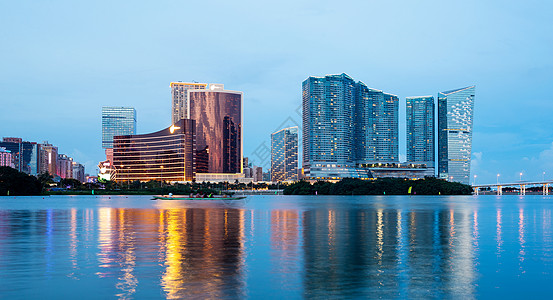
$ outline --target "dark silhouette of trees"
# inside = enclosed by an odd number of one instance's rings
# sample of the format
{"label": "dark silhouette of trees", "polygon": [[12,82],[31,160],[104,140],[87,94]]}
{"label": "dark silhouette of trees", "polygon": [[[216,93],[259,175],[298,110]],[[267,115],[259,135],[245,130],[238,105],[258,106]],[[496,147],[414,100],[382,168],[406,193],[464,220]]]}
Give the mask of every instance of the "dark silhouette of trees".
{"label": "dark silhouette of trees", "polygon": [[10,167],[0,167],[0,196],[10,195],[17,196],[40,195],[42,191],[42,184],[37,178],[18,171]]}
{"label": "dark silhouette of trees", "polygon": [[431,177],[427,177],[419,180],[410,180],[398,178],[383,178],[375,180],[365,180],[350,178],[345,178],[340,181],[335,183],[320,181],[311,184],[306,181],[301,181],[287,186],[284,190],[284,195],[312,195],[316,194],[321,195],[405,195],[409,194],[409,188],[411,188],[411,195],[472,195],[472,187],[461,183],[447,181]]}

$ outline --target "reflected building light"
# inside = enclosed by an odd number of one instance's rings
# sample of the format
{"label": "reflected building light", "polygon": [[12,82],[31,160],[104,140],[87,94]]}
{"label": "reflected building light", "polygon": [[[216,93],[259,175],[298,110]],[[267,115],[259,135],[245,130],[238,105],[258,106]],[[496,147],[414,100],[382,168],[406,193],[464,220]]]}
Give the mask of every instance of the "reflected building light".
{"label": "reflected building light", "polygon": [[178,210],[169,210],[167,220],[167,242],[166,240],[167,247],[165,264],[166,268],[161,280],[161,285],[168,299],[177,299],[180,297],[179,293],[184,287],[184,277],[187,273],[183,271],[183,255],[181,251],[185,251],[187,247],[186,242],[183,238],[184,234],[180,224],[185,224],[183,227],[187,227],[186,223],[182,223],[178,215],[177,216]]}
{"label": "reflected building light", "polygon": [[377,250],[378,264],[380,265],[382,264],[383,248],[383,240],[384,236],[383,227],[384,226],[383,221],[383,210],[378,208],[377,213]]}
{"label": "reflected building light", "polygon": [[[99,268],[109,268],[114,261],[115,261],[115,257],[112,257],[113,253],[112,226],[112,208],[103,207],[98,210],[99,221],[98,219],[98,247],[99,249],[98,258]],[[109,274],[106,272],[98,272],[97,275],[101,277],[105,277]],[[87,217],[88,219],[88,212]]]}
{"label": "reflected building light", "polygon": [[122,255],[122,260],[119,258],[119,263],[121,270],[122,276],[118,277],[119,280],[114,287],[122,292],[115,295],[122,299],[129,299],[135,294],[138,283],[138,280],[134,274],[134,270],[136,265],[135,244],[135,235],[134,231],[129,224],[127,218],[132,218],[132,211],[128,211],[125,209],[119,209],[118,220],[119,234],[119,238],[117,242],[119,251],[119,255]]}
{"label": "reflected building light", "polygon": [[329,210],[328,213],[328,235],[329,245],[334,245],[335,239],[335,211],[331,210]]}
{"label": "reflected building light", "polygon": [[400,280],[399,281],[399,298],[406,298],[408,294],[408,283],[410,276],[409,272],[410,270],[408,264],[408,250],[409,252],[407,241],[407,230],[404,229],[404,223],[405,221],[402,215],[402,211],[397,209],[397,248],[398,268]]}
{"label": "reflected building light", "polygon": [[523,208],[519,208],[519,212],[518,219],[519,219],[518,226],[518,232],[519,236],[518,237],[520,249],[519,253],[520,269],[522,272],[523,268],[522,263],[524,262],[526,253],[525,252],[525,227],[524,210]]}
{"label": "reflected building light", "polygon": [[466,210],[459,211],[459,216],[457,223],[456,239],[452,238],[452,242],[454,243],[450,258],[451,285],[448,289],[462,292],[461,298],[475,298],[475,279],[476,281],[475,267],[476,261],[472,242],[472,236],[470,211]]}
{"label": "reflected building light", "polygon": [[496,233],[497,251],[496,255],[500,256],[502,251],[501,250],[503,244],[502,235],[502,210],[500,209],[498,209],[496,215]]}
{"label": "reflected building light", "polygon": [[478,215],[478,211],[475,210],[473,214],[473,243],[476,250],[480,249],[479,248],[479,232]]}
{"label": "reflected building light", "polygon": [[73,272],[72,272],[70,276],[71,278],[75,278],[74,275],[74,271],[79,268],[78,267],[76,256],[77,256],[77,246],[78,242],[76,230],[77,230],[77,211],[75,208],[71,208],[70,230],[70,260],[72,267]]}

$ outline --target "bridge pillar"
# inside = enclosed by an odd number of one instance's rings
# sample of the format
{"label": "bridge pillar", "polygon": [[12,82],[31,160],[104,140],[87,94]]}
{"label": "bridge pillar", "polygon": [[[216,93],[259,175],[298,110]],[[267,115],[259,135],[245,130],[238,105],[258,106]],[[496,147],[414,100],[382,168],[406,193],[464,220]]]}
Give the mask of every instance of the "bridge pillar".
{"label": "bridge pillar", "polygon": [[544,183],[543,188],[543,195],[549,195],[549,187],[548,189],[549,184],[548,183]]}
{"label": "bridge pillar", "polygon": [[479,189],[477,186],[475,189],[475,194],[478,195],[479,195]]}
{"label": "bridge pillar", "polygon": [[520,191],[521,195],[526,195],[526,185],[521,185],[520,187]]}
{"label": "bridge pillar", "polygon": [[502,195],[502,186],[497,186],[497,195]]}

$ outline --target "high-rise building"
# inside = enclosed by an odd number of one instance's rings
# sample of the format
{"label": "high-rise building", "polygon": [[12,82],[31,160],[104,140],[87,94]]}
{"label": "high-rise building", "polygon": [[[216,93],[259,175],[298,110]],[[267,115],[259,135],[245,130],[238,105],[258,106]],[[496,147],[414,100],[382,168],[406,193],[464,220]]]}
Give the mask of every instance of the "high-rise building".
{"label": "high-rise building", "polygon": [[[195,169],[195,162],[194,153],[196,149],[195,138],[195,131],[196,125],[194,120],[182,119],[180,121],[167,128],[160,131],[148,134],[114,136],[113,166],[108,162],[104,162],[104,166],[110,170],[115,170],[115,178],[116,182],[143,181],[157,180],[162,181],[177,182],[190,181],[194,179]],[[112,179],[111,175],[105,179]]]}
{"label": "high-rise building", "polygon": [[77,180],[82,183],[83,182],[85,182],[85,169],[83,165],[79,163],[75,162],[72,162],[72,178]]}
{"label": "high-rise building", "polygon": [[469,184],[471,159],[473,119],[473,114],[475,94],[475,85],[463,88],[439,93],[438,96],[438,173],[439,177],[447,180]]}
{"label": "high-rise building", "polygon": [[170,86],[172,95],[172,125],[182,119],[187,119],[188,109],[188,90],[201,89],[206,89],[208,84],[202,83],[197,83],[175,82],[171,82]]}
{"label": "high-rise building", "polygon": [[48,173],[52,176],[57,176],[57,168],[58,148],[48,143],[46,140],[40,147],[40,174]]}
{"label": "high-rise building", "polygon": [[271,181],[277,182],[278,181],[293,181],[297,180],[298,158],[298,126],[281,129],[271,135]]}
{"label": "high-rise building", "polygon": [[407,163],[424,164],[429,168],[434,168],[435,162],[435,145],[434,128],[435,124],[434,120],[435,112],[434,96],[422,96],[420,97],[407,97],[406,99],[407,151]]}
{"label": "high-rise building", "polygon": [[336,179],[348,177],[361,178],[366,178],[370,175],[365,168],[367,164],[395,162],[399,161],[398,131],[398,119],[399,101],[397,96],[385,93],[381,91],[369,88],[362,82],[356,82],[346,74],[321,77],[309,77],[302,83],[303,127],[303,168],[305,176],[312,179]]}
{"label": "high-rise building", "polygon": [[263,174],[262,167],[254,166],[253,165],[252,172],[253,180],[254,182],[263,181]]}
{"label": "high-rise building", "polygon": [[379,90],[368,88],[364,83],[359,82],[356,87],[354,113],[354,138],[355,160],[357,164],[390,163],[399,162],[399,122],[399,99],[396,95],[389,94]]}
{"label": "high-rise building", "polygon": [[1,147],[0,148],[0,166],[2,166],[14,168],[13,158],[10,150],[5,149],[7,148]]}
{"label": "high-rise building", "polygon": [[136,135],[136,110],[131,107],[102,107],[102,147],[105,149],[113,149],[113,137],[123,135]]}
{"label": "high-rise building", "polygon": [[58,154],[57,163],[57,175],[61,178],[66,179],[73,178],[73,159],[70,157],[64,154]]}
{"label": "high-rise building", "polygon": [[[225,174],[238,174],[242,173],[243,164],[242,139],[242,92],[225,90],[223,84],[210,84],[208,89],[192,89],[188,90],[188,105],[187,118],[192,119],[196,121],[196,139],[197,143],[196,162],[196,173]],[[206,178],[204,174],[201,178]]]}
{"label": "high-rise building", "polygon": [[39,174],[39,167],[40,162],[39,157],[40,147],[37,143],[24,141],[20,138],[10,137],[4,137],[0,143],[0,147],[4,147],[11,152],[13,163],[13,167],[19,171],[35,176]]}

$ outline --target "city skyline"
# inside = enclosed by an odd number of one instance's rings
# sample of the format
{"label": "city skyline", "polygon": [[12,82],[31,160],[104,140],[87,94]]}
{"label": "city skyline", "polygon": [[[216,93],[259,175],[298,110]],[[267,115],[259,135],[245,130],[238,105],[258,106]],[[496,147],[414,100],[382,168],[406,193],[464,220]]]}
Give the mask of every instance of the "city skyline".
{"label": "city skyline", "polygon": [[[432,95],[446,87],[478,85],[471,169],[481,183],[494,183],[498,172],[504,181],[518,181],[522,171],[523,179],[553,178],[553,136],[548,129],[549,119],[547,113],[553,106],[548,90],[553,78],[552,40],[546,38],[553,22],[548,16],[553,4],[537,2],[528,4],[467,1],[463,3],[426,2],[422,5],[411,3],[354,3],[358,9],[352,11],[350,5],[334,6],[329,3],[294,3],[296,8],[292,13],[284,8],[291,3],[268,4],[269,12],[254,3],[240,2],[235,5],[195,3],[189,7],[199,14],[182,19],[170,5],[135,2],[132,10],[122,3],[110,4],[110,13],[97,22],[108,3],[99,3],[93,7],[62,1],[45,3],[1,3],[0,26],[10,29],[3,38],[7,46],[1,49],[3,73],[0,78],[3,89],[1,119],[4,123],[0,135],[22,137],[26,140],[41,141],[46,139],[64,149],[66,154],[86,164],[88,172],[93,173],[105,153],[98,145],[101,139],[98,107],[116,105],[136,107],[140,122],[139,133],[151,132],[171,125],[171,93],[167,83],[177,81],[220,82],[244,92],[244,156],[250,156],[289,117],[295,118],[299,100],[300,82],[311,74],[333,74],[345,72],[383,90],[398,95],[400,102],[400,138],[406,130],[403,98],[414,95]],[[191,39],[174,40],[174,34],[183,28],[207,32],[193,39],[200,47],[189,47]],[[305,35],[302,29],[331,19],[336,20],[336,27]],[[382,14],[365,19],[367,10],[396,12],[396,22],[390,24]],[[230,21],[230,16],[243,16],[247,20],[220,27],[209,21],[213,18]],[[405,159],[404,140],[399,139],[400,161]],[[379,40],[389,47],[373,47],[373,40]],[[139,17],[135,18],[136,11],[146,11]],[[211,32],[216,32],[221,39],[214,39]],[[357,38],[362,33],[372,39]]]}

